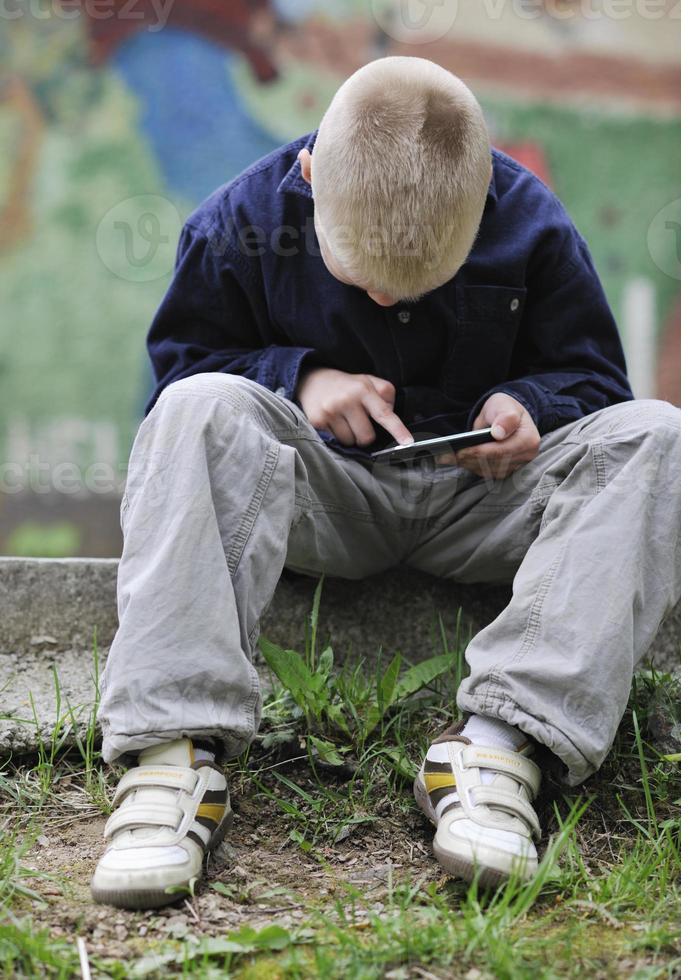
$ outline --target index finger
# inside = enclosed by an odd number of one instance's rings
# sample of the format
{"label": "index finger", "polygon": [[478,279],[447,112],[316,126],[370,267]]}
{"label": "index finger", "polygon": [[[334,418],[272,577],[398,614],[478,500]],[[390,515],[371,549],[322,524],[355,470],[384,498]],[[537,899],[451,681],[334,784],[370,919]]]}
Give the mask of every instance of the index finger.
{"label": "index finger", "polygon": [[391,406],[374,390],[373,394],[368,391],[362,399],[362,404],[370,416],[384,428],[401,444],[409,444],[414,442],[414,438],[397,414],[393,411]]}

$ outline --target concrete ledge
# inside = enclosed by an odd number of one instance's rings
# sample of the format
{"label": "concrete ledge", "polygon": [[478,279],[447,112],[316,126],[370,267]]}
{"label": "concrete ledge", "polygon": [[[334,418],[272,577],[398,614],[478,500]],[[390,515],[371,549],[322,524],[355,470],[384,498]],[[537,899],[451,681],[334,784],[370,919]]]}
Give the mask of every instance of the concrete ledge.
{"label": "concrete ledge", "polygon": [[[505,586],[460,586],[410,570],[398,569],[359,581],[325,578],[320,609],[320,629],[329,631],[340,652],[374,657],[381,643],[387,649],[399,649],[409,656],[422,656],[431,626],[437,627],[437,611],[441,612],[449,629],[454,627],[459,604],[480,624],[490,621],[506,604],[511,590]],[[91,650],[95,629],[99,646],[108,649],[117,627],[116,582],[118,563],[116,559],[30,559],[0,557],[0,653],[31,654],[37,649],[59,651],[76,649]],[[303,642],[306,618],[310,611],[318,578],[296,574],[285,569],[271,604],[261,622],[262,632],[277,642],[292,645]]]}
{"label": "concrete ledge", "polygon": [[117,559],[30,559],[3,557],[0,561],[0,653],[32,653],[39,647],[56,651],[75,648],[91,650],[95,628],[100,646],[109,647],[117,626],[116,593]]}
{"label": "concrete ledge", "polygon": [[[101,667],[117,625],[116,602],[117,559],[38,559],[0,558],[0,753],[34,751],[39,733],[47,738],[57,719],[54,672],[58,674],[62,702],[60,715],[68,722],[68,704],[82,728],[93,698],[93,636],[96,628]],[[456,584],[407,569],[398,568],[357,582],[326,577],[322,593],[319,623],[319,643],[331,642],[339,659],[362,656],[375,660],[381,646],[386,656],[399,650],[409,659],[418,659],[441,651],[438,618],[440,613],[450,642],[454,640],[459,607],[463,608],[463,637],[491,622],[509,600],[511,587]],[[275,642],[302,649],[317,579],[284,571],[272,601],[261,622],[261,633]],[[660,669],[677,669],[680,662],[681,603],[662,624],[649,653]],[[33,696],[39,725],[34,725],[29,691]]]}

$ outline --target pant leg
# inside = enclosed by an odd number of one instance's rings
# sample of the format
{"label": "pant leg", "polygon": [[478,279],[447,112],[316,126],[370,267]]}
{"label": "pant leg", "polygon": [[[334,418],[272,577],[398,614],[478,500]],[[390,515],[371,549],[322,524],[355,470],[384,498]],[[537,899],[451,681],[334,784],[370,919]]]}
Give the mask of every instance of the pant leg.
{"label": "pant leg", "polygon": [[102,678],[102,697],[98,716],[103,732],[103,757],[108,762],[153,743],[186,735],[221,738],[228,756],[239,753],[253,737],[259,723],[261,704],[257,673],[252,664],[261,617],[271,600],[284,565],[308,573],[360,579],[398,563],[405,548],[404,519],[394,513],[388,491],[381,490],[363,465],[330,450],[295,404],[248,379],[210,372],[168,385],[139,429],[132,450],[121,515],[124,544],[118,575],[119,624]]}
{"label": "pant leg", "polygon": [[543,437],[539,457],[503,481],[478,481],[441,506],[434,525],[405,561],[428,572],[470,582],[513,580],[513,598],[499,616],[470,642],[466,655],[470,670],[456,697],[460,709],[499,718],[522,729],[552,750],[567,765],[566,782],[574,786],[598,769],[609,751],[626,705],[635,667],[648,650],[662,619],[681,598],[681,411],[662,400],[639,400],[608,407]]}

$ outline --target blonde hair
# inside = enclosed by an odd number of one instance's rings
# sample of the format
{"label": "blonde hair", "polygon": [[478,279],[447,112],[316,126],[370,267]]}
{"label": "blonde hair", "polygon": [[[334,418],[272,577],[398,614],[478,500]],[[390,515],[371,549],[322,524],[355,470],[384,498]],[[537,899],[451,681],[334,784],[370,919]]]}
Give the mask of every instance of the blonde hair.
{"label": "blonde hair", "polygon": [[312,154],[311,186],[315,205],[315,219],[339,264],[356,284],[402,299],[416,299],[455,274],[470,252],[478,230],[489,184],[491,159],[489,137],[481,108],[471,90],[455,75],[429,60],[407,56],[393,56],[373,60],[356,71],[341,85],[321,120]]}

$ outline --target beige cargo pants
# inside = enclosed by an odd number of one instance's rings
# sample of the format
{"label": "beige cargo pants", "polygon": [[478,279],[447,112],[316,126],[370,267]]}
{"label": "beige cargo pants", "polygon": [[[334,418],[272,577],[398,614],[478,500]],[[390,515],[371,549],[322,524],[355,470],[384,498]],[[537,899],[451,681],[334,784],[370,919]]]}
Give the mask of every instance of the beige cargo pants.
{"label": "beige cargo pants", "polygon": [[638,400],[606,408],[543,436],[538,457],[504,480],[486,480],[456,466],[363,463],[330,450],[296,404],[248,379],[211,372],[176,382],[167,387],[135,436],[121,513],[124,543],[118,583],[119,627],[105,668],[99,719],[104,732],[103,757],[110,762],[158,741],[186,735],[219,737],[229,756],[238,753],[253,737],[259,724],[261,699],[252,660],[262,613],[268,607],[284,565],[299,572],[359,579],[399,564],[463,582],[514,582],[511,602],[467,647],[470,674],[459,688],[457,703],[462,710],[503,718],[544,744],[564,762],[566,781],[575,786],[602,765],[627,702],[634,668],[646,652],[662,619],[681,596],[681,411],[662,400]]}

